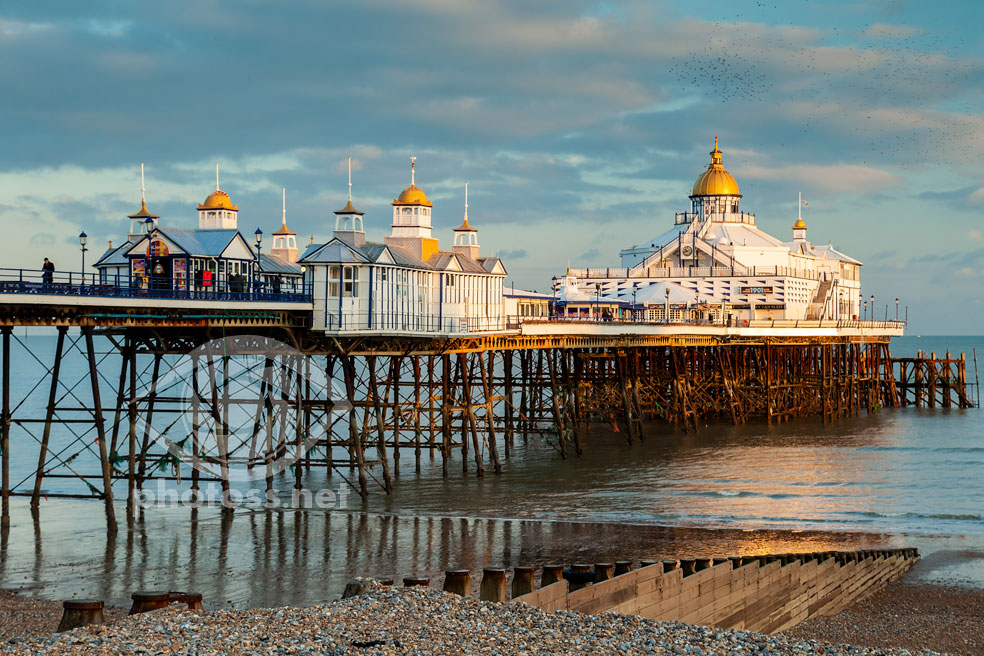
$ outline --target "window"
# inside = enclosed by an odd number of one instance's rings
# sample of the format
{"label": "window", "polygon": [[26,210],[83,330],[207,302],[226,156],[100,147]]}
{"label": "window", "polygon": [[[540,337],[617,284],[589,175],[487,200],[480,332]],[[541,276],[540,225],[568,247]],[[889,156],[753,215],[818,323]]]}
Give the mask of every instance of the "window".
{"label": "window", "polygon": [[383,282],[387,282],[388,270],[384,268],[383,269],[379,269],[379,281]]}
{"label": "window", "polygon": [[328,267],[328,297],[335,298],[339,296],[339,281],[340,269],[336,266]]}
{"label": "window", "polygon": [[356,272],[356,268],[351,266],[345,266],[343,269],[343,296],[348,297],[357,297],[358,295]]}

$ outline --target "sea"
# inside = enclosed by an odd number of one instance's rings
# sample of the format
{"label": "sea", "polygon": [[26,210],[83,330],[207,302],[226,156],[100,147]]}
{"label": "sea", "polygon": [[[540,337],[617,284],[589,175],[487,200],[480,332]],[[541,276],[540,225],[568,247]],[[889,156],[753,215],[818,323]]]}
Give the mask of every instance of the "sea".
{"label": "sea", "polygon": [[[338,597],[346,582],[360,575],[390,578],[425,574],[438,583],[444,569],[762,553],[905,546],[918,547],[924,558],[909,578],[913,581],[984,588],[984,414],[978,409],[887,409],[829,423],[810,419],[771,426],[760,420],[743,425],[710,424],[690,433],[658,423],[645,426],[645,441],[628,444],[623,434],[607,426],[594,426],[581,456],[562,459],[550,441],[540,437],[516,438],[501,474],[464,472],[458,460],[447,478],[441,476],[441,460],[425,454],[419,466],[409,450],[403,454],[393,493],[386,496],[374,481],[372,497],[364,503],[341,475],[310,474],[305,484],[336,491],[330,508],[298,508],[291,497],[293,478],[280,474],[275,485],[284,505],[276,510],[241,508],[230,516],[210,506],[192,508],[176,502],[144,508],[129,525],[119,505],[120,531],[109,533],[101,501],[44,498],[36,514],[22,497],[14,498],[11,530],[0,537],[0,586],[51,599],[94,597],[125,606],[133,590],[165,589],[201,592],[210,607],[304,605]],[[892,340],[892,355],[966,353],[970,383],[978,377],[975,354],[984,357],[984,337],[910,336]],[[11,391],[23,393],[45,370],[18,372]],[[14,448],[12,478],[29,473],[35,464],[19,457]],[[36,352],[53,336],[29,336]]]}

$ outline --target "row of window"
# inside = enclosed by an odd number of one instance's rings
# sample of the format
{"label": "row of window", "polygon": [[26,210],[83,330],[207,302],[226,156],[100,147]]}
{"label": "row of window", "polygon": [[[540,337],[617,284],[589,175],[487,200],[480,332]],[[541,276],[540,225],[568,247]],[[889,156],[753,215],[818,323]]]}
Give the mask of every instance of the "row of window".
{"label": "row of window", "polygon": [[[411,298],[419,304],[425,303],[430,295],[430,290],[434,289],[433,278],[434,274],[430,272],[402,269],[376,268],[376,287],[380,292],[381,301],[387,306],[381,309],[399,311],[411,309],[405,306]],[[444,274],[442,303],[462,303],[467,297],[471,302],[488,305],[502,294],[502,279],[485,276],[462,274]],[[359,298],[360,268],[356,266],[328,266],[328,298]]]}

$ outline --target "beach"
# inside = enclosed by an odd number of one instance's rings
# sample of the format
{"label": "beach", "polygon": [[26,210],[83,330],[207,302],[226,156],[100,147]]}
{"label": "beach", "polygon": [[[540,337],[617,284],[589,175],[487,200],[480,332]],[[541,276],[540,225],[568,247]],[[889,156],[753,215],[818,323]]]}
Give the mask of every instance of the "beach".
{"label": "beach", "polygon": [[87,627],[49,637],[6,640],[2,654],[49,654],[198,653],[221,654],[270,653],[325,654],[358,653],[387,654],[593,654],[678,654],[682,653],[783,654],[903,654],[936,652],[918,647],[895,649],[880,644],[835,646],[794,635],[770,636],[612,614],[586,615],[561,611],[549,614],[524,604],[496,604],[420,588],[401,589],[377,588],[357,597],[303,608],[279,608],[197,614],[175,608],[130,617],[109,626]]}

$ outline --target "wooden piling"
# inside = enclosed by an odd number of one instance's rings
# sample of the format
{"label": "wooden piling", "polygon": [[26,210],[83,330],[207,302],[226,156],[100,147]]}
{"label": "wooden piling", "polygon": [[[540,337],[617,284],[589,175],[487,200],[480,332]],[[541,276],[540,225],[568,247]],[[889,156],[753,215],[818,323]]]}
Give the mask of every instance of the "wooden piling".
{"label": "wooden piling", "polygon": [[485,568],[483,571],[483,576],[480,587],[480,599],[484,601],[489,601],[505,603],[506,599],[506,570],[499,568]]}
{"label": "wooden piling", "polygon": [[466,569],[453,569],[445,571],[445,578],[443,586],[443,591],[469,597],[471,589],[470,571]]}
{"label": "wooden piling", "polygon": [[513,579],[511,589],[511,598],[514,599],[534,591],[535,587],[535,567],[529,566],[518,566],[514,568]]}
{"label": "wooden piling", "polygon": [[63,601],[63,614],[59,624],[56,629],[56,634],[84,626],[95,624],[105,624],[104,609],[104,602],[100,600],[85,599]]}

